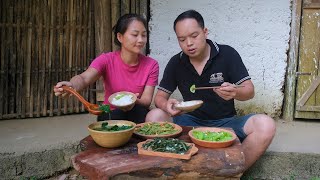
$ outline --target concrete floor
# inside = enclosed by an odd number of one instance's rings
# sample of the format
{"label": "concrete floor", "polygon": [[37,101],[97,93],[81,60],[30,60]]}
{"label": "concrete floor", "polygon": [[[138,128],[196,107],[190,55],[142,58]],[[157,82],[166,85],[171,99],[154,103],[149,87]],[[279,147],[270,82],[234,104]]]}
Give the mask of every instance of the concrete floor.
{"label": "concrete floor", "polygon": [[[88,114],[80,114],[78,115],[67,115],[63,116],[39,118],[26,119],[4,120],[0,121],[0,155],[8,156],[17,156],[32,153],[49,151],[51,149],[60,149],[70,144],[78,144],[80,140],[88,135],[87,126],[91,123],[96,121],[96,116]],[[277,132],[273,141],[267,151],[270,152],[309,153],[319,155],[320,153],[320,145],[319,141],[320,137],[320,120],[308,121],[304,120],[289,122],[285,122],[281,120],[277,120]],[[1,166],[0,171],[6,172]],[[315,173],[318,175],[319,171]]]}

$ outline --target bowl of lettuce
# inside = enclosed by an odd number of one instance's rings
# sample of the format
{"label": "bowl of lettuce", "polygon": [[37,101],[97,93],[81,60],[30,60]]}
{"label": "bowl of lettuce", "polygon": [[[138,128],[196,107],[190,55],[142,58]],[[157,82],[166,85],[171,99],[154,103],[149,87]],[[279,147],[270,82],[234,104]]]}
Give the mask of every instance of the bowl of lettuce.
{"label": "bowl of lettuce", "polygon": [[233,144],[237,137],[235,133],[231,131],[224,129],[220,128],[208,127],[200,127],[189,131],[188,135],[194,143],[200,146],[211,148],[222,148],[230,146]]}

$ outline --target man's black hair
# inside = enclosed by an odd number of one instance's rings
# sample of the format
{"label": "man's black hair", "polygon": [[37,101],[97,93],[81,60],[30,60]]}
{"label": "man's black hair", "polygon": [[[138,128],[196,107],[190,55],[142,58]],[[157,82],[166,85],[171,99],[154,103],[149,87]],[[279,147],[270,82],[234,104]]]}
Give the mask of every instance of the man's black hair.
{"label": "man's black hair", "polygon": [[201,14],[198,12],[194,10],[190,10],[186,11],[182,13],[175,19],[173,29],[174,27],[174,31],[176,31],[176,25],[178,21],[181,21],[188,18],[195,19],[198,23],[201,28],[204,28],[204,20]]}

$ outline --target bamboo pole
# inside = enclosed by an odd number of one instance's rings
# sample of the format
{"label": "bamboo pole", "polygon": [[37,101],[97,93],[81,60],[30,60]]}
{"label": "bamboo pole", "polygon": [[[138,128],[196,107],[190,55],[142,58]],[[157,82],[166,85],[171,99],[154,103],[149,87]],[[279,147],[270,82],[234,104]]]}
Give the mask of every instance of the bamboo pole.
{"label": "bamboo pole", "polygon": [[[8,40],[7,46],[8,48],[7,53],[9,54],[8,61],[8,67],[10,67],[9,76],[8,81],[11,83],[8,83],[8,113],[10,114],[14,114],[15,112],[15,94],[14,96],[15,89],[15,85],[16,77],[15,79],[16,63],[16,52],[14,49],[14,39],[13,28],[12,26],[8,26],[8,32],[7,36]],[[8,10],[7,23],[9,24],[13,24],[15,23],[14,20],[15,9],[13,4],[9,6]]]}
{"label": "bamboo pole", "polygon": [[[5,49],[6,39],[5,40],[6,34],[6,28],[5,26],[1,26],[1,41],[0,45],[1,49],[1,71],[0,81],[1,85],[0,90],[0,98],[2,102],[0,104],[0,117],[2,120],[2,114],[7,114],[7,106],[6,99],[7,99],[6,95],[8,94],[7,87],[7,82],[6,77],[8,77],[8,69],[6,60],[7,60],[5,53],[6,53]],[[7,17],[7,13],[6,13],[8,5],[8,1],[1,1],[1,15],[3,19],[4,22],[6,22],[5,16],[6,17]]]}
{"label": "bamboo pole", "polygon": [[[71,0],[70,3],[70,20],[71,24],[70,39],[70,49],[71,51],[69,55],[69,78],[70,78],[76,74],[73,73],[73,69],[75,62],[75,57],[76,49],[75,45],[76,37],[76,31],[75,27],[76,23],[76,2],[73,0]],[[77,100],[74,98],[70,99],[69,100],[69,112],[73,113],[75,104],[73,103]]]}
{"label": "bamboo pole", "polygon": [[[120,14],[120,2],[117,0],[111,0],[111,24],[112,26],[116,25],[118,18],[119,20]],[[112,46],[112,51],[118,50],[119,48],[118,46],[113,43],[115,38],[115,36],[114,36],[112,31],[110,31],[112,40],[111,42]]]}
{"label": "bamboo pole", "polygon": [[[58,28],[58,37],[59,57],[58,64],[56,67],[57,72],[59,70],[56,75],[57,75],[57,82],[65,79],[62,79],[63,70],[62,70],[64,66],[63,59],[63,21],[64,13],[62,7],[62,1],[59,0],[58,3],[57,7],[58,19],[58,24],[57,22]],[[55,107],[57,111],[57,115],[61,115],[61,112],[62,102],[61,98],[55,98],[55,100],[57,100],[56,106]],[[55,85],[55,84],[56,83],[52,84]]]}
{"label": "bamboo pole", "polygon": [[130,0],[122,0],[121,3],[120,8],[121,6],[121,15],[122,15],[126,14],[130,12]]}
{"label": "bamboo pole", "polygon": [[23,97],[22,99],[23,89],[23,83],[22,85],[23,77],[23,69],[24,65],[23,62],[24,54],[22,50],[23,40],[23,36],[22,35],[24,31],[21,25],[23,23],[24,11],[23,13],[24,7],[24,5],[23,0],[21,0],[18,2],[18,6],[17,25],[18,25],[17,28],[16,33],[18,50],[17,73],[18,71],[17,78],[16,98],[17,106],[17,118],[21,118],[22,116],[22,105]]}
{"label": "bamboo pole", "polygon": [[[82,5],[82,1],[79,2],[75,4],[76,9],[75,14],[75,23],[74,25],[76,29],[75,30],[75,37],[80,37],[81,35],[81,17],[82,17],[80,13],[78,12],[82,12],[80,10],[80,6]],[[79,65],[79,61],[81,57],[79,43],[80,38],[76,38],[75,41],[75,51],[74,56],[75,60],[74,69],[74,75],[78,74],[80,72],[78,71]],[[74,98],[75,100],[75,102],[74,109],[76,113],[79,113],[79,105],[82,105],[78,103],[80,102]],[[83,92],[80,93],[83,94]]]}

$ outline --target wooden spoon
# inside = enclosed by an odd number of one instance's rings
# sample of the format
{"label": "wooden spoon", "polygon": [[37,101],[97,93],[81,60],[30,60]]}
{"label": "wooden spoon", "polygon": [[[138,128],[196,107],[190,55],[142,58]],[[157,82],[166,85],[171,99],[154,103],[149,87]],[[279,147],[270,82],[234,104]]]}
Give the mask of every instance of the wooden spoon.
{"label": "wooden spoon", "polygon": [[101,110],[99,110],[99,105],[90,103],[83,98],[84,97],[80,95],[76,90],[71,87],[67,86],[62,86],[61,88],[65,91],[69,92],[70,93],[71,93],[78,98],[80,102],[82,102],[85,107],[89,112],[90,113],[95,115],[99,115],[103,113],[103,111]]}

